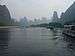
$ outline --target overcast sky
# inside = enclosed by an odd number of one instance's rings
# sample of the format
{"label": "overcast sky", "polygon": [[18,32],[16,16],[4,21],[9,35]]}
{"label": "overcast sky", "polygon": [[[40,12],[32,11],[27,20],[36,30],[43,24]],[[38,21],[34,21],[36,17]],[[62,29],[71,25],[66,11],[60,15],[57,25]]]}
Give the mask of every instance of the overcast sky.
{"label": "overcast sky", "polygon": [[25,16],[29,17],[27,16],[31,17],[29,16],[34,17],[49,17],[50,16],[51,18],[53,11],[57,11],[59,16],[61,14],[59,13],[66,11],[67,8],[72,4],[74,0],[4,0],[5,3],[6,1],[8,2],[4,4],[7,4],[7,6],[9,9],[12,17],[16,17],[18,19],[24,16]]}

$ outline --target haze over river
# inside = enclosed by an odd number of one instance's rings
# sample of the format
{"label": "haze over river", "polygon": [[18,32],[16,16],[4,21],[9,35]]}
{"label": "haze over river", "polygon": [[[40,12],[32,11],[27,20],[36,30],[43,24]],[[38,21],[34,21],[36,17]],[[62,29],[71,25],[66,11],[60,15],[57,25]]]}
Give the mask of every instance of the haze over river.
{"label": "haze over river", "polygon": [[5,29],[0,29],[0,56],[75,56],[75,43],[74,39],[71,38],[70,40],[69,37],[64,36],[64,38],[62,35],[60,30],[58,31],[53,31],[49,29],[43,28],[28,28],[24,29],[18,28],[3,28]]}

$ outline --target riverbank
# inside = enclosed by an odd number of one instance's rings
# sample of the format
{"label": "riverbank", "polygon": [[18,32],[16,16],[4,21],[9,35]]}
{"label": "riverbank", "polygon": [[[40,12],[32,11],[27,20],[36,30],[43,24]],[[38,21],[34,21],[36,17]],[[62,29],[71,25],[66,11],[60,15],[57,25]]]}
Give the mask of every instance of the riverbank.
{"label": "riverbank", "polygon": [[20,26],[0,26],[0,28],[18,28]]}

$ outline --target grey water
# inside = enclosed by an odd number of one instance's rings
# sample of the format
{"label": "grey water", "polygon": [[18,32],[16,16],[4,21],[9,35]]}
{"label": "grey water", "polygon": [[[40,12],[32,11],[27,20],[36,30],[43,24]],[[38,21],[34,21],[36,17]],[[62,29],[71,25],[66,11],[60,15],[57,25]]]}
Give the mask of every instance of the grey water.
{"label": "grey water", "polygon": [[43,28],[28,28],[24,29],[18,28],[8,28],[4,29],[0,29],[0,56],[75,56],[75,40],[73,39],[68,38],[70,37],[64,36],[61,34],[61,31],[53,31],[49,29]]}

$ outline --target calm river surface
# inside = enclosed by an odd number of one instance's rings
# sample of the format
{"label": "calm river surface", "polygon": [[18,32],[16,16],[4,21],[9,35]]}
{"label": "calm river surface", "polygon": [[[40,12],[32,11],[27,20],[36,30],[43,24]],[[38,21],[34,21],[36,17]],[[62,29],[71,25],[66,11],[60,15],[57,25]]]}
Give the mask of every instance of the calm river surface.
{"label": "calm river surface", "polygon": [[11,28],[9,29],[0,29],[0,56],[75,56],[75,43],[74,39],[69,39],[69,37],[64,37],[66,36],[62,37],[62,33],[61,35],[60,31],[53,31],[48,29],[42,28],[28,28],[24,29],[16,28]]}

